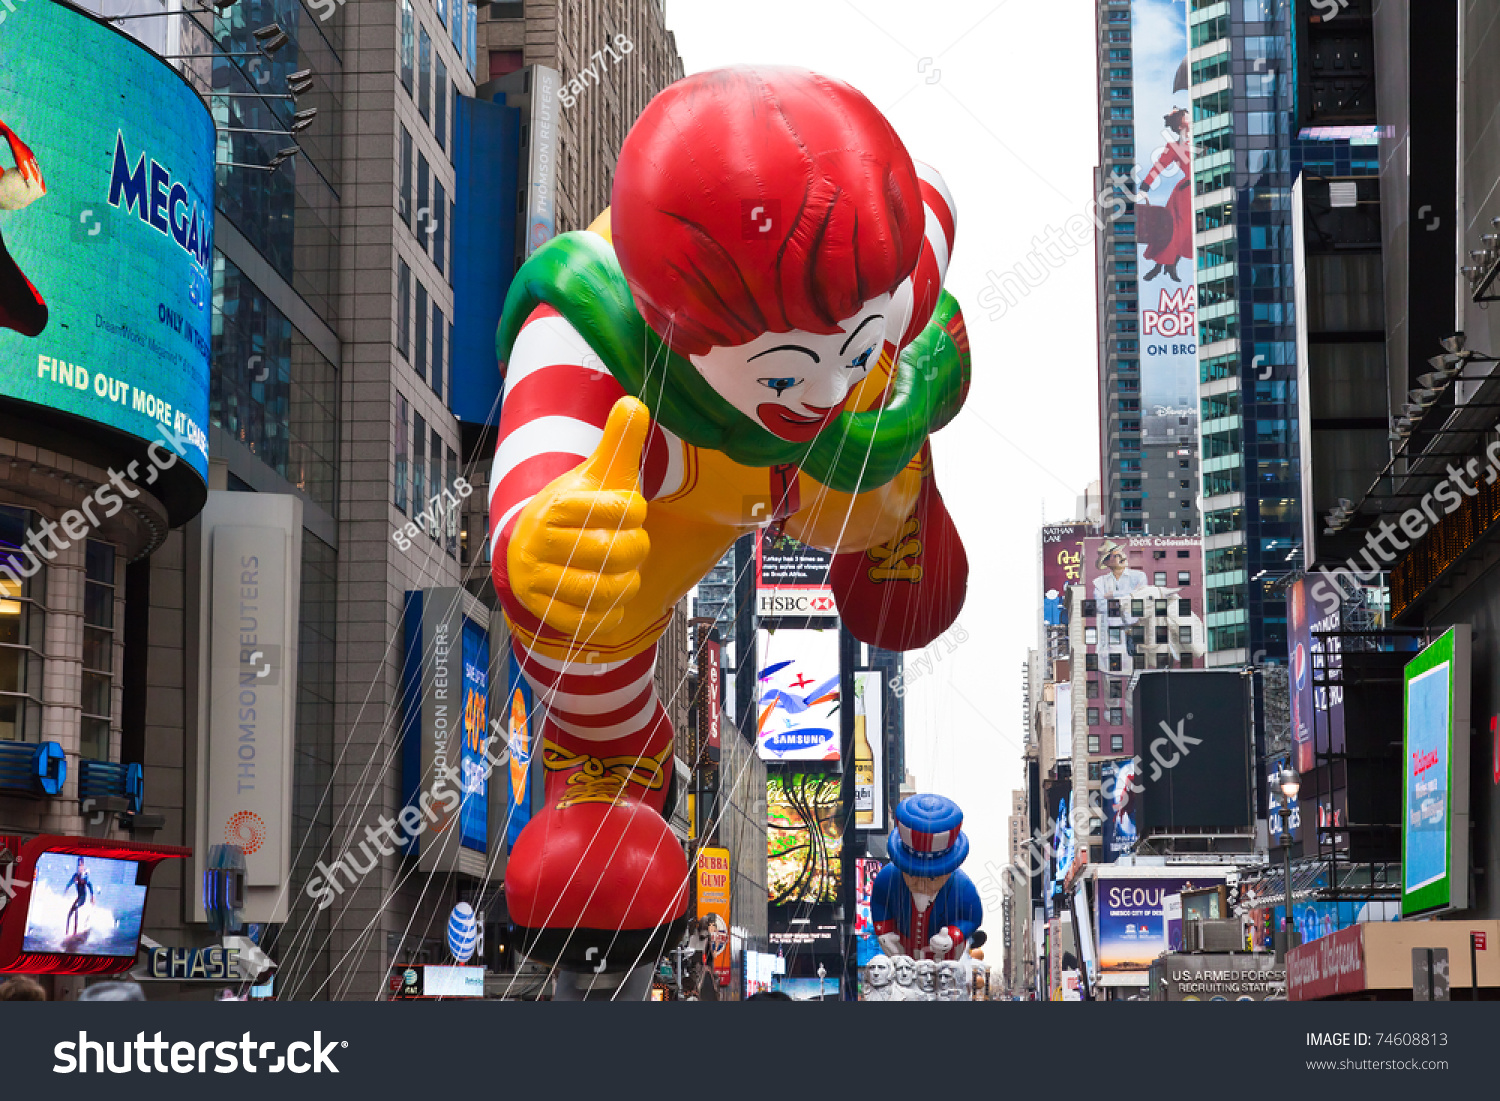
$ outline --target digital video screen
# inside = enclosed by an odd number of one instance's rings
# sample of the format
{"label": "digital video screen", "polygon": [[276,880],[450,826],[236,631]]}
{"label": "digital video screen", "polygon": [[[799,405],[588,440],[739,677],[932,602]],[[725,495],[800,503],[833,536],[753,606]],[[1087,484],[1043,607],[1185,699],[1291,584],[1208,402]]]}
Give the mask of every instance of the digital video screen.
{"label": "digital video screen", "polygon": [[141,931],[147,887],[137,882],[140,865],[133,861],[101,858],[64,853],[44,853],[37,859],[22,947],[22,951],[103,956],[134,956]]}

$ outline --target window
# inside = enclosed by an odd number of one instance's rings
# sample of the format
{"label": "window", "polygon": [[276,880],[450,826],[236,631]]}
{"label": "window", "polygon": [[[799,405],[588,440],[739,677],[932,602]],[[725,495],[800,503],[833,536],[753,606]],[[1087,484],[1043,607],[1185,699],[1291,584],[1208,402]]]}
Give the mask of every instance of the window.
{"label": "window", "polygon": [[426,379],[427,375],[428,315],[428,294],[422,283],[418,281],[416,285],[416,318],[417,322],[413,365],[419,377]]}
{"label": "window", "polygon": [[448,21],[447,16],[447,5],[446,0],[435,0],[434,6],[440,23],[446,26]]}
{"label": "window", "polygon": [[1133,642],[1137,644],[1144,644],[1145,640],[1145,627],[1141,624],[1131,625],[1130,632],[1130,637]]}
{"label": "window", "polygon": [[[427,497],[424,470],[424,457],[427,435],[425,419],[418,413],[413,412],[412,449],[412,503],[414,512],[419,516],[423,516]],[[420,520],[419,525],[425,530],[426,520]]]}
{"label": "window", "polygon": [[1108,629],[1108,634],[1109,644],[1113,646],[1119,646],[1123,640],[1122,627],[1113,626]]}
{"label": "window", "polygon": [[403,125],[400,129],[400,154],[398,168],[400,176],[398,198],[398,212],[406,226],[411,227],[412,206],[413,140],[409,131]]}
{"label": "window", "polygon": [[1190,571],[1179,571],[1177,574],[1177,584],[1180,586],[1187,586],[1191,584],[1191,575]]}
{"label": "window", "polygon": [[1179,645],[1190,646],[1193,641],[1193,630],[1190,624],[1186,626],[1180,626],[1178,630],[1178,639]]}
{"label": "window", "polygon": [[1190,598],[1183,598],[1178,600],[1178,615],[1184,617],[1192,615],[1192,602]]}
{"label": "window", "polygon": [[1088,752],[1091,754],[1098,754],[1100,751],[1100,739],[1098,735],[1090,734],[1087,739]]}
{"label": "window", "polygon": [[1117,599],[1109,599],[1107,603],[1107,608],[1109,616],[1113,617],[1117,617],[1121,616],[1121,602]]}
{"label": "window", "polygon": [[1154,601],[1155,609],[1155,615],[1158,617],[1165,617],[1168,613],[1168,601],[1165,599],[1158,599]]}
{"label": "window", "polygon": [[1123,710],[1120,708],[1110,708],[1108,711],[1108,721],[1109,725],[1118,726],[1123,724]]}
{"label": "window", "polygon": [[1124,744],[1123,735],[1119,734],[1112,734],[1110,739],[1111,749],[1111,753],[1124,753]]}
{"label": "window", "polygon": [[[9,568],[9,575],[0,575],[0,741],[40,741],[41,729],[41,705],[36,695],[41,689],[41,658],[34,648],[44,641],[44,612],[32,599],[45,593],[45,564],[41,558],[19,553],[36,518],[33,511],[0,505],[0,562]],[[25,576],[27,558],[35,565],[31,577]]]}
{"label": "window", "polygon": [[1179,459],[1178,464],[1179,468],[1184,469],[1189,469],[1189,459]]}
{"label": "window", "polygon": [[1096,707],[1091,707],[1087,709],[1087,725],[1094,726],[1099,725],[1100,713],[1100,709]]}
{"label": "window", "polygon": [[431,340],[432,348],[430,379],[432,388],[439,399],[443,398],[446,365],[445,352],[445,316],[434,302]]}
{"label": "window", "polygon": [[407,471],[409,455],[407,430],[409,417],[409,406],[407,401],[399,392],[396,396],[395,457],[394,492],[393,504],[404,514],[407,510]]}
{"label": "window", "polygon": [[[431,429],[430,458],[430,496],[441,505],[442,501],[440,494],[445,484],[443,472],[443,458],[444,448],[436,427]],[[436,508],[431,510],[432,518],[428,533],[434,541],[440,541],[443,533],[443,525],[440,512]]]}
{"label": "window", "polygon": [[1132,610],[1131,613],[1133,617],[1140,617],[1145,614],[1144,605],[1144,600],[1134,599],[1131,603]]}
{"label": "window", "polygon": [[1098,639],[1098,635],[1097,628],[1092,626],[1085,627],[1084,640],[1085,645],[1097,645]]}
{"label": "window", "polygon": [[1085,656],[1085,670],[1090,672],[1094,671],[1098,671],[1098,656],[1094,653],[1087,653]]}
{"label": "window", "polygon": [[434,57],[435,82],[434,87],[435,110],[434,131],[439,148],[447,149],[447,109],[449,90],[446,66],[440,57]]}
{"label": "window", "polygon": [[424,121],[429,121],[431,112],[432,86],[432,42],[425,27],[419,27],[418,48],[418,69],[417,73],[418,85],[417,98],[419,113]]}
{"label": "window", "polygon": [[1167,574],[1163,571],[1155,571],[1153,577],[1153,584],[1158,587],[1164,587],[1167,583]]}
{"label": "window", "polygon": [[[1170,668],[1170,653],[1162,652],[1155,655],[1155,667],[1158,669],[1166,669]],[[1165,642],[1165,638],[1161,641]]]}
{"label": "window", "polygon": [[1088,774],[1089,780],[1097,782],[1101,780],[1102,776],[1101,762],[1094,761],[1089,763]]}
{"label": "window", "polygon": [[413,90],[414,28],[414,15],[411,0],[401,0],[400,76],[402,84],[410,96]]}
{"label": "window", "polygon": [[1108,681],[1109,690],[1108,695],[1111,700],[1118,700],[1123,698],[1123,682],[1117,679],[1112,679]]}
{"label": "window", "polygon": [[402,260],[398,259],[397,280],[397,327],[396,340],[398,352],[404,357],[409,358],[411,279],[410,267]]}
{"label": "window", "polygon": [[1109,657],[1108,667],[1110,672],[1122,672],[1122,656],[1117,653],[1111,653]]}
{"label": "window", "polygon": [[477,4],[470,2],[465,4],[465,56],[466,66],[471,78],[477,78]]}
{"label": "window", "polygon": [[1095,679],[1090,679],[1086,681],[1086,698],[1093,699],[1099,698],[1099,682]]}
{"label": "window", "polygon": [[1194,664],[1194,659],[1192,653],[1185,653],[1181,655],[1180,664],[1181,668],[1192,668]]}
{"label": "window", "polygon": [[465,57],[464,29],[464,5],[462,0],[454,0],[452,18],[450,22],[450,36],[457,55],[461,59]]}
{"label": "window", "polygon": [[425,254],[432,232],[432,212],[429,205],[430,183],[430,167],[425,155],[419,153],[417,161],[417,191],[415,233]]}
{"label": "window", "polygon": [[1083,601],[1083,616],[1087,618],[1093,618],[1097,616],[1097,602],[1091,599]]}
{"label": "window", "polygon": [[1180,559],[1186,559],[1190,557],[1190,552],[1186,550],[1177,550],[1177,557]]}
{"label": "window", "polygon": [[114,664],[116,555],[113,545],[96,540],[87,540],[85,550],[84,635],[80,733],[80,756],[85,759],[110,761],[110,737]]}
{"label": "window", "polygon": [[1155,644],[1159,646],[1169,644],[1169,628],[1165,625],[1157,625],[1155,629]]}
{"label": "window", "polygon": [[434,202],[432,238],[433,243],[432,256],[437,270],[442,274],[445,266],[446,238],[445,229],[447,206],[447,200],[444,186],[440,181],[434,180]]}

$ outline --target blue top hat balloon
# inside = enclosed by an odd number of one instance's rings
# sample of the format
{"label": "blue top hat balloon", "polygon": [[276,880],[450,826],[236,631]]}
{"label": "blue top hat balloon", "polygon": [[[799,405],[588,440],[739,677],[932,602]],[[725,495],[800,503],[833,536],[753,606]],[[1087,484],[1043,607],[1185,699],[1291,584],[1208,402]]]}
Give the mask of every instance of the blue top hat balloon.
{"label": "blue top hat balloon", "polygon": [[917,877],[936,877],[954,873],[966,859],[969,851],[969,840],[962,830],[963,813],[957,804],[949,798],[934,794],[920,794],[901,802],[895,810],[896,826],[888,840],[890,858],[901,873]]}

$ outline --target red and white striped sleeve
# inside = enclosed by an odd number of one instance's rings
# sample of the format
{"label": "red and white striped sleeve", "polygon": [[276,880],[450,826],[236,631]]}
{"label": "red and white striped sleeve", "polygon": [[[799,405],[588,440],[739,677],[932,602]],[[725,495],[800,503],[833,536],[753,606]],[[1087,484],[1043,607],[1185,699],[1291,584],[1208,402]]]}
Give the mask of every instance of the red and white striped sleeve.
{"label": "red and white striped sleeve", "polygon": [[898,348],[905,348],[925,327],[937,305],[945,278],[956,235],[956,207],[947,186],[936,169],[920,162],[914,162],[924,205],[925,221],[925,239],[914,273],[897,289],[892,317],[908,317],[898,343]]}
{"label": "red and white striped sleeve", "polygon": [[[599,442],[611,407],[626,393],[576,330],[551,306],[542,305],[533,312],[518,335],[508,363],[496,451],[489,479],[489,515],[492,569],[498,595],[512,619],[535,632],[542,625],[511,596],[508,583],[507,552],[514,525],[524,506],[551,482],[581,465]],[[648,499],[669,491],[672,472],[682,468],[681,442],[653,424],[647,445],[641,490]]]}

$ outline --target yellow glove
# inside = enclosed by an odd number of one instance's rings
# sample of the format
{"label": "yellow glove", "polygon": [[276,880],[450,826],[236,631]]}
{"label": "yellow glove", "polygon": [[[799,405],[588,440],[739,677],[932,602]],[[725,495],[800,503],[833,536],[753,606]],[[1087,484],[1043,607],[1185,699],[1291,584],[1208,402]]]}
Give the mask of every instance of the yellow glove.
{"label": "yellow glove", "polygon": [[648,407],[634,397],[622,397],[614,404],[597,447],[583,464],[549,484],[520,511],[507,552],[508,579],[513,596],[551,628],[574,636],[606,633],[623,621],[625,606],[641,587],[640,566],[650,550],[644,525],[648,503],[638,491],[640,461],[650,424]]}

